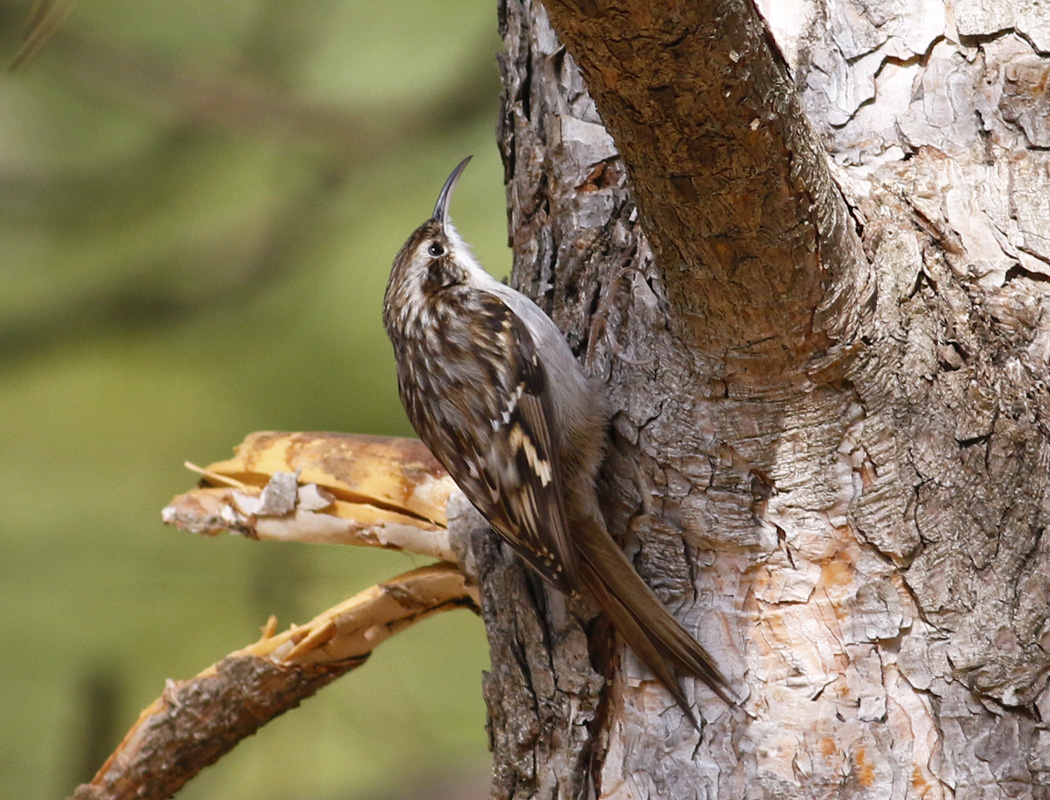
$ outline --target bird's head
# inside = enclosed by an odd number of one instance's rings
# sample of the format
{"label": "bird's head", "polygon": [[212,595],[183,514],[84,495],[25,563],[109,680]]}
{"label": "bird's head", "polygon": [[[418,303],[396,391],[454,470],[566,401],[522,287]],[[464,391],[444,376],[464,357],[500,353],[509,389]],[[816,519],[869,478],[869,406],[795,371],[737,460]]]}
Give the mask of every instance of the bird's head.
{"label": "bird's head", "polygon": [[471,276],[483,272],[452,223],[449,214],[449,204],[456,184],[472,157],[468,156],[451,173],[440,192],[431,217],[414,231],[396,256],[387,290],[387,303],[390,304],[392,292],[400,296],[396,303],[400,309],[431,300],[443,290],[469,282]]}

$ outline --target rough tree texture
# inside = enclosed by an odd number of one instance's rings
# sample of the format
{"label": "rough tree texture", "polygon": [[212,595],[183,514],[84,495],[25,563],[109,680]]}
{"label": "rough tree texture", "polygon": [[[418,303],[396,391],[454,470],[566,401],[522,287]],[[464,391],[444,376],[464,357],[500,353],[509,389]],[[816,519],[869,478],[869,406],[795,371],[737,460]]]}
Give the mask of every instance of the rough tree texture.
{"label": "rough tree texture", "polygon": [[549,310],[591,372],[605,381],[615,412],[606,490],[610,520],[647,580],[709,649],[746,701],[730,710],[702,687],[687,686],[705,720],[700,737],[631,655],[621,651],[589,604],[553,597],[485,537],[475,539],[494,666],[485,683],[496,762],[494,797],[609,797],[828,798],[1050,798],[1050,666],[1048,500],[1050,205],[1050,15],[1042,4],[997,0],[776,3],[763,7],[776,47],[749,4],[556,3],[503,0],[504,86],[500,136],[506,168],[516,283]]}

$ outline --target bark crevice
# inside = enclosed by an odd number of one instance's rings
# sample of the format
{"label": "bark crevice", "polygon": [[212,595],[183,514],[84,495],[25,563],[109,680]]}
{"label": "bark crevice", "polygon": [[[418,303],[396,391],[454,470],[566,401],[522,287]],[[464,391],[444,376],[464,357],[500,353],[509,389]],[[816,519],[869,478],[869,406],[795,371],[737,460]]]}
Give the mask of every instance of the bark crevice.
{"label": "bark crevice", "polygon": [[[704,18],[676,26],[633,4],[552,3],[552,17],[573,55],[563,49],[541,6],[507,0],[501,133],[518,285],[543,299],[590,369],[604,380],[613,410],[613,446],[603,477],[612,523],[641,572],[747,696],[743,710],[729,710],[694,690],[705,725],[698,741],[631,655],[597,635],[584,610],[572,607],[584,649],[613,651],[593,660],[595,704],[573,712],[602,744],[589,750],[595,783],[613,794],[737,797],[878,797],[1007,796],[1011,787],[1050,785],[1049,741],[1050,555],[1043,532],[1050,520],[1050,399],[1043,376],[1050,361],[1050,293],[1045,291],[1047,165],[1032,147],[1045,134],[1032,101],[1044,64],[1022,38],[1002,34],[975,51],[918,7],[892,4],[852,19],[841,5],[826,9],[829,26],[807,5],[806,42],[778,41],[798,78],[799,96],[760,28],[733,3],[687,11]],[[576,655],[551,638],[551,666],[557,672]],[[805,108],[828,153],[796,122]],[[779,176],[749,194],[739,189],[760,175]],[[773,164],[769,172],[748,171],[760,152]],[[998,731],[1017,747],[1011,753],[991,742]]]}

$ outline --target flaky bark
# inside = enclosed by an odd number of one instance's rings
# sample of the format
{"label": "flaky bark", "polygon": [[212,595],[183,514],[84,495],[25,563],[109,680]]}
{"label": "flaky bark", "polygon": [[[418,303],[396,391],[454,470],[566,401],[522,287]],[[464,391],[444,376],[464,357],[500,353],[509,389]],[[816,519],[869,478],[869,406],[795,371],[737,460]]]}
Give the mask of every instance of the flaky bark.
{"label": "flaky bark", "polygon": [[782,58],[749,0],[720,3],[653,4],[637,0],[597,3],[551,0],[545,7],[578,65],[628,171],[646,235],[660,265],[675,327],[699,349],[717,355],[727,382],[755,383],[782,382],[800,369],[830,364],[848,350],[864,320],[860,314],[873,290],[858,236],[843,197],[832,182],[817,139],[806,120]]}
{"label": "flaky bark", "polygon": [[73,796],[79,800],[130,798],[161,800],[172,796],[201,770],[219,760],[239,742],[342,675],[363,664],[383,641],[433,614],[460,608],[478,609],[478,591],[463,557],[465,546],[449,537],[448,516],[457,513],[450,496],[466,503],[443,468],[419,440],[351,434],[262,432],[250,434],[230,459],[192,470],[203,476],[197,487],[176,497],[163,511],[164,521],[185,530],[212,536],[226,532],[252,539],[344,544],[406,551],[442,560],[403,574],[361,592],[308,621],[276,634],[277,618],[271,617],[259,641],[234,653],[188,680],[168,681],[163,694],[145,710],[90,783],[79,786]]}
{"label": "flaky bark", "polygon": [[420,440],[352,434],[269,431],[249,434],[232,459],[212,464],[205,469],[186,464],[203,476],[200,486],[174,498],[161,514],[165,522],[182,529],[212,536],[229,531],[252,539],[354,545],[406,551],[453,563],[459,559],[447,530],[447,503],[456,485]]}
{"label": "flaky bark", "polygon": [[1050,769],[1047,549],[1048,398],[1044,381],[1050,349],[1046,286],[1050,262],[1046,105],[1046,25],[1039,8],[986,2],[945,10],[935,3],[772,4],[766,10],[783,58],[765,39],[762,21],[746,3],[662,8],[646,3],[550,3],[551,17],[537,4],[507,0],[501,13],[505,46],[501,127],[516,281],[550,311],[593,374],[605,380],[615,413],[606,491],[612,530],[621,532],[642,574],[711,651],[747,701],[731,710],[695,687],[705,727],[697,738],[656,684],[582,604],[552,598],[488,543],[479,540],[484,612],[493,647],[493,670],[486,682],[496,760],[495,797],[571,797],[592,783],[601,797],[1048,797]]}
{"label": "flaky bark", "polygon": [[272,719],[292,709],[337,678],[363,664],[384,640],[434,614],[461,608],[476,609],[476,591],[454,564],[440,563],[414,570],[371,588],[330,609],[305,624],[275,635],[276,619],[271,619],[259,642],[233,653],[189,680],[169,681],[162,696],[146,709],[90,783],[78,786],[72,800],[163,800],[172,796],[205,767],[215,762]]}

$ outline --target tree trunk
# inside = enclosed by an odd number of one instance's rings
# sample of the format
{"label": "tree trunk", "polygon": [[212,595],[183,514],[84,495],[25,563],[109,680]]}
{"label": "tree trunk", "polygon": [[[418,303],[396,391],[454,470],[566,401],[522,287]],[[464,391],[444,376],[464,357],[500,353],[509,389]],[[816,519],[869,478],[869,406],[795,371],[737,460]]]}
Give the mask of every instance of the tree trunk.
{"label": "tree trunk", "polygon": [[473,538],[494,665],[485,682],[495,763],[494,797],[940,798],[1050,797],[1050,730],[1047,516],[1050,229],[1050,17],[1038,3],[977,0],[948,9],[934,2],[768,3],[764,20],[747,0],[710,4],[504,0],[500,12],[504,90],[499,135],[506,171],[515,284],[549,310],[590,372],[605,381],[614,413],[603,490],[609,520],[642,575],[713,655],[745,702],[731,709],[700,685],[685,686],[704,721],[699,735],[589,604],[550,593],[487,535]]}

